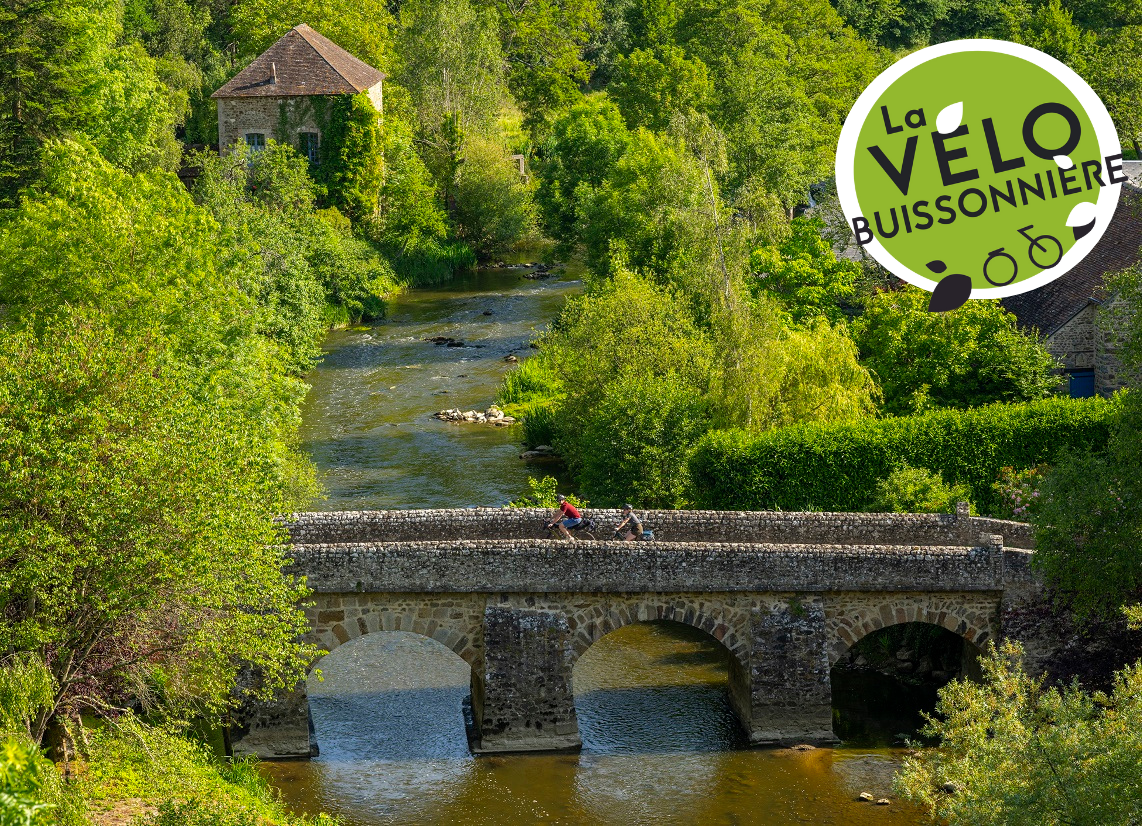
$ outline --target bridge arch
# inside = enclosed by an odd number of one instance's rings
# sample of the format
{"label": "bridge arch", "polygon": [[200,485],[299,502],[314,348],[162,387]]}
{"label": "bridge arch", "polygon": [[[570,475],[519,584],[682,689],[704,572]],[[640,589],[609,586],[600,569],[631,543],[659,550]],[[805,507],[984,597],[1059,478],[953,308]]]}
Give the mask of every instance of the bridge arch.
{"label": "bridge arch", "polygon": [[834,665],[857,643],[867,635],[891,626],[909,623],[924,623],[941,627],[958,635],[981,651],[988,640],[994,638],[997,625],[998,598],[987,599],[978,594],[959,595],[947,594],[884,595],[857,595],[832,601],[826,609],[826,625],[830,640],[829,653],[830,666]]}
{"label": "bridge arch", "polygon": [[748,614],[723,605],[713,605],[702,602],[694,603],[663,599],[632,598],[621,602],[602,602],[581,607],[567,617],[572,637],[572,645],[575,661],[602,637],[625,626],[639,622],[673,621],[699,629],[720,642],[733,656],[738,666],[744,669],[748,668],[749,649],[747,644],[749,624]]}
{"label": "bridge arch", "polygon": [[483,665],[483,652],[479,643],[483,609],[483,600],[453,598],[450,594],[437,599],[430,595],[358,594],[328,595],[314,594],[315,604],[307,610],[312,626],[312,641],[330,653],[345,643],[365,635],[385,631],[406,631],[435,640],[459,655],[477,674]]}

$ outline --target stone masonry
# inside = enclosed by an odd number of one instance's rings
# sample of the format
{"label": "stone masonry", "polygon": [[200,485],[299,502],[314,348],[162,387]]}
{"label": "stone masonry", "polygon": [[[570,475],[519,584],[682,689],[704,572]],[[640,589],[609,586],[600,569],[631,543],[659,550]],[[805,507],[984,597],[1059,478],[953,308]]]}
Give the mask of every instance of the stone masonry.
{"label": "stone masonry", "polygon": [[[943,626],[978,647],[1001,636],[1000,611],[1014,603],[1038,600],[1039,590],[1029,567],[1031,537],[1025,524],[956,515],[917,515],[663,511],[644,515],[657,534],[655,542],[561,541],[535,538],[548,512],[529,508],[296,514],[288,521],[294,570],[313,590],[310,640],[328,652],[365,634],[396,629],[434,638],[465,660],[472,670],[472,749],[478,753],[573,749],[580,746],[572,680],[574,662],[599,638],[630,623],[666,620],[703,629],[731,652],[730,699],[742,726],[757,745],[833,742],[829,669],[859,638],[896,623],[923,622]],[[303,683],[277,703],[251,710],[231,738],[235,751],[278,757],[316,754]],[[617,520],[617,511],[592,510],[588,515],[607,526]]]}

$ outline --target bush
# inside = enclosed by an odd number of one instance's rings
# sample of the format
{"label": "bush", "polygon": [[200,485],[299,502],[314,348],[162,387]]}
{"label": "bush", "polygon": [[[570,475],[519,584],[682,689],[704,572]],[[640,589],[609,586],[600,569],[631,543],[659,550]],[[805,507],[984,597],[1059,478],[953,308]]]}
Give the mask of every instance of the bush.
{"label": "bush", "polygon": [[[539,479],[532,477],[528,479],[529,492],[510,503],[508,507],[519,508],[526,508],[543,507],[556,508],[560,506],[557,497],[557,480],[549,475]],[[567,494],[566,499],[577,508],[583,508],[587,507],[587,501],[572,494]]]}
{"label": "bush", "polygon": [[948,486],[938,473],[933,473],[924,468],[917,468],[906,465],[891,473],[877,485],[875,498],[870,508],[872,512],[906,513],[954,513],[958,502],[970,500],[970,492],[964,484]]}
{"label": "bush", "polygon": [[59,826],[82,823],[80,800],[63,785],[55,768],[26,737],[9,736],[0,740],[0,826]]}
{"label": "bush", "polygon": [[577,444],[578,480],[583,491],[600,506],[616,507],[625,502],[637,502],[642,507],[677,508],[686,505],[690,487],[687,470],[687,460],[694,445],[709,426],[708,403],[694,393],[690,385],[675,376],[654,377],[642,375],[632,370],[607,386],[592,413],[582,424],[583,430]]}
{"label": "bush", "polygon": [[941,410],[918,416],[829,424],[809,423],[754,436],[737,430],[711,432],[700,441],[690,462],[694,501],[700,507],[755,510],[768,509],[795,510],[809,502],[828,511],[864,511],[871,505],[877,482],[907,464],[939,472],[949,484],[966,484],[979,511],[992,514],[1000,507],[993,485],[1002,467],[1026,468],[1051,461],[1063,446],[1086,451],[1106,444],[1111,423],[1121,406],[1119,400],[1055,398],[1020,404],[999,404],[965,411]]}
{"label": "bush", "polygon": [[999,479],[992,485],[997,498],[993,514],[1001,518],[1019,521],[1028,521],[1039,511],[1040,492],[1044,479],[1051,468],[1045,463],[1027,469],[1016,469],[1008,466],[1001,469]]}

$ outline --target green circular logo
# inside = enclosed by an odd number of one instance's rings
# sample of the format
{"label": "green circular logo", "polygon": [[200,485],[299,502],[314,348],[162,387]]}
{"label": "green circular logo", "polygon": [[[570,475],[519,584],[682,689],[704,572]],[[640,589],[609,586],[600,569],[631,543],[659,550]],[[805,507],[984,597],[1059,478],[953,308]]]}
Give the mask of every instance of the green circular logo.
{"label": "green circular logo", "polygon": [[954,309],[970,298],[1000,298],[1038,288],[1068,272],[1093,248],[1113,216],[1123,180],[1121,148],[1110,117],[1092,89],[1068,67],[1037,50],[1004,41],[966,40],[932,46],[907,56],[877,78],[858,99],[844,125],[837,152],[837,185],[842,207],[859,244],[896,276],[934,293],[931,309]]}

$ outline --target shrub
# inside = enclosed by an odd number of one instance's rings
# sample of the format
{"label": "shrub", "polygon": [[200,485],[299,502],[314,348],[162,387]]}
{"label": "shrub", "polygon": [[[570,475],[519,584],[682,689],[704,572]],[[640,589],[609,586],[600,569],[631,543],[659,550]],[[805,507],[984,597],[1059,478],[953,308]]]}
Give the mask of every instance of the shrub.
{"label": "shrub", "polygon": [[905,513],[954,513],[958,501],[970,501],[970,492],[965,484],[947,485],[939,474],[925,469],[905,465],[890,474],[877,485],[875,498],[869,510],[876,512]]}
{"label": "shrub", "polygon": [[1027,521],[1039,511],[1040,491],[1044,478],[1050,469],[1049,465],[1041,464],[1025,469],[1016,469],[1006,465],[1001,469],[998,480],[992,485],[996,497],[993,514],[1001,518],[1023,521]]}
{"label": "shrub", "polygon": [[1002,467],[1027,468],[1052,460],[1063,446],[1086,451],[1106,444],[1111,422],[1121,406],[1119,400],[1055,398],[1020,404],[999,404],[965,411],[941,410],[918,416],[829,424],[809,423],[754,436],[737,430],[709,432],[699,443],[690,461],[694,500],[698,506],[727,509],[796,509],[809,501],[826,510],[861,511],[870,507],[878,481],[906,464],[938,471],[946,482],[966,485],[980,512],[993,513],[999,507],[993,485]]}
{"label": "shrub", "polygon": [[[532,477],[528,479],[529,492],[510,503],[508,507],[519,508],[545,507],[556,508],[560,505],[557,498],[557,480],[549,475],[539,479]],[[567,494],[566,499],[577,508],[585,508],[588,501],[572,494]]]}

